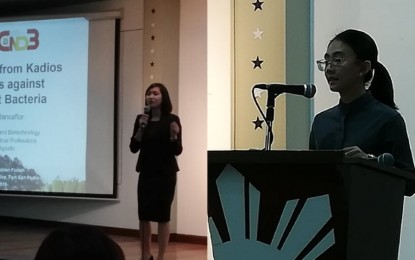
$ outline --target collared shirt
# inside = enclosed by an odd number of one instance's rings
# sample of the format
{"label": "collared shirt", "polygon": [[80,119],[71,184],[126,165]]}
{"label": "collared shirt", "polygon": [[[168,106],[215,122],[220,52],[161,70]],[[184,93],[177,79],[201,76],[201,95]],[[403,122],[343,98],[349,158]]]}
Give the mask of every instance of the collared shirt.
{"label": "collared shirt", "polygon": [[384,153],[389,153],[393,155],[395,160],[395,166],[401,168],[413,168],[414,166],[408,137],[404,120],[400,113],[375,99],[369,92],[368,92],[352,102],[347,104],[340,101],[339,104],[318,114],[314,119],[309,140],[309,148],[313,150],[333,150],[342,149],[346,147],[357,146],[365,153],[378,156]]}

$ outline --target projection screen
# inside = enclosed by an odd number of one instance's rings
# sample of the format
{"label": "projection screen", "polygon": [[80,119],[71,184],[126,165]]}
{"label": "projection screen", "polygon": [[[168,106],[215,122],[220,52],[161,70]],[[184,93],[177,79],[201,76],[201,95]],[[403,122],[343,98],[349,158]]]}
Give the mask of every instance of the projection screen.
{"label": "projection screen", "polygon": [[119,21],[115,16],[105,17],[73,16],[73,17],[0,21],[0,194],[84,197],[116,197],[116,156],[117,76]]}

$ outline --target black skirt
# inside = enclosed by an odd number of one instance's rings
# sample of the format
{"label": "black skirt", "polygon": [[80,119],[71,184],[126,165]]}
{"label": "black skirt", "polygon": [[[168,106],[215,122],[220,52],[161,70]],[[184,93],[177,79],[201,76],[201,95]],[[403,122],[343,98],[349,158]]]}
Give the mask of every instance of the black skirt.
{"label": "black skirt", "polygon": [[138,200],[138,216],[140,221],[165,222],[169,222],[172,202],[174,197],[176,184],[176,172],[148,171],[144,172],[142,171],[139,176],[137,192]]}

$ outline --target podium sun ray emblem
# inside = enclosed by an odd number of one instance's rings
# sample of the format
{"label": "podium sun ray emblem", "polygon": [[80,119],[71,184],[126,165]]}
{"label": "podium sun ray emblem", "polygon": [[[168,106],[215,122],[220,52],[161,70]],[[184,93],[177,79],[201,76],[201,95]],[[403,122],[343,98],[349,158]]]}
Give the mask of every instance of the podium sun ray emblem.
{"label": "podium sun ray emblem", "polygon": [[[315,259],[335,244],[334,231],[331,224],[332,216],[330,205],[329,195],[325,195],[287,200],[277,221],[271,242],[267,243],[258,240],[259,232],[260,215],[268,212],[261,212],[260,204],[261,192],[248,182],[248,188],[244,176],[236,169],[230,165],[226,165],[216,181],[217,188],[226,224],[226,232],[220,232],[212,217],[208,219],[211,241],[215,260],[227,259],[259,259],[263,260],[272,259]],[[229,239],[224,238],[223,233],[229,233]]]}

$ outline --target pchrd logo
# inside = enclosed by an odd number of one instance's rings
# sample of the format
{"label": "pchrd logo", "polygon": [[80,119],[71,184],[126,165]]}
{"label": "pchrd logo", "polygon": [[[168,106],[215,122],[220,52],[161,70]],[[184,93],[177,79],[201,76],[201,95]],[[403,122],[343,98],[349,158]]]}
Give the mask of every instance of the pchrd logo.
{"label": "pchrd logo", "polygon": [[1,31],[0,34],[0,51],[6,52],[11,51],[19,51],[34,50],[38,48],[39,46],[39,31],[36,29],[27,29],[26,34],[24,35],[12,35],[11,37],[11,33],[9,30]]}

